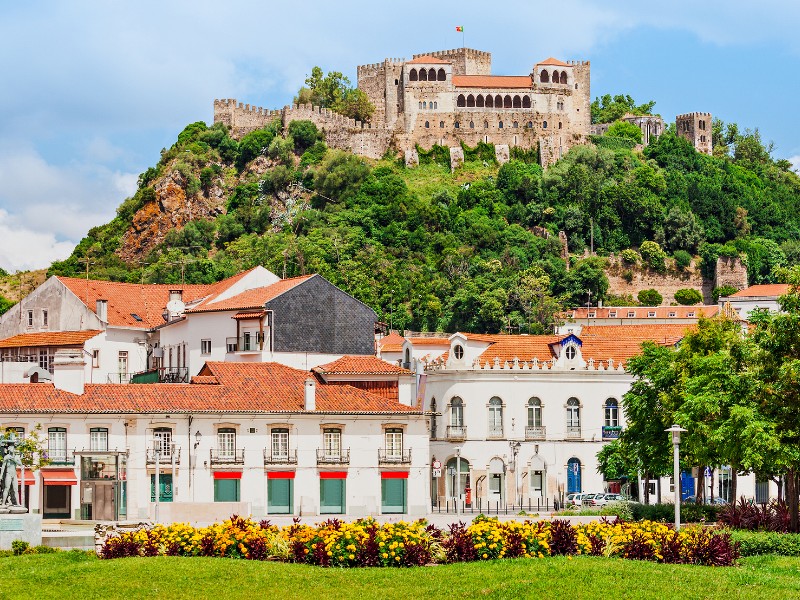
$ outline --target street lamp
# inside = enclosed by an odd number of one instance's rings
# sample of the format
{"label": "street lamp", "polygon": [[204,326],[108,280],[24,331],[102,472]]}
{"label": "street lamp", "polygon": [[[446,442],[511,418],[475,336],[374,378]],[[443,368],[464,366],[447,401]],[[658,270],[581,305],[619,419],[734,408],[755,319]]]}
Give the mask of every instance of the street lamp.
{"label": "street lamp", "polygon": [[664,431],[670,433],[673,446],[673,472],[675,503],[675,531],[679,531],[680,527],[680,503],[681,499],[680,478],[679,451],[681,432],[688,431],[676,424]]}
{"label": "street lamp", "polygon": [[517,463],[517,458],[521,444],[521,442],[512,439],[509,443],[512,456],[512,462],[514,469],[514,477],[515,495],[521,507],[522,501],[520,492],[519,471]]}
{"label": "street lamp", "polygon": [[456,511],[456,515],[460,515],[460,510],[459,501],[461,494],[461,484],[460,486],[461,472],[460,448],[455,448],[456,458],[456,476],[455,495]]}

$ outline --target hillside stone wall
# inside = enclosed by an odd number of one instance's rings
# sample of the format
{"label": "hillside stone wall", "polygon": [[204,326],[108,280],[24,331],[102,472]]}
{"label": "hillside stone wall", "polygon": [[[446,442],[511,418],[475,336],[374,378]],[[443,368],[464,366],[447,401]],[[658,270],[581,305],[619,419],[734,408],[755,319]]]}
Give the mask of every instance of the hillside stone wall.
{"label": "hillside stone wall", "polygon": [[718,257],[716,265],[714,287],[732,286],[740,290],[748,287],[748,282],[747,269],[740,258]]}
{"label": "hillside stone wall", "polygon": [[[669,305],[675,303],[675,291],[686,288],[694,288],[701,292],[704,304],[712,304],[712,282],[703,278],[697,265],[693,262],[685,274],[670,273],[660,274],[640,267],[630,268],[624,265],[621,260],[612,258],[606,273],[609,280],[609,293],[616,295],[631,295],[635,300],[638,292],[647,289],[656,289],[663,297],[663,305]],[[630,269],[634,275],[630,284],[623,276],[623,272]]]}

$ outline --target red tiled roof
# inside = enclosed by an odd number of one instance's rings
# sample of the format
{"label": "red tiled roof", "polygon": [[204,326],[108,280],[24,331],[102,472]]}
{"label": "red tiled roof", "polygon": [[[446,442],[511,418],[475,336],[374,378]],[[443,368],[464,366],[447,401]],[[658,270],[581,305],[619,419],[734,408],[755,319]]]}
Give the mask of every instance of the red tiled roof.
{"label": "red tiled roof", "polygon": [[[703,316],[707,318],[715,316],[719,311],[719,307],[715,305],[697,305],[693,306],[660,306],[652,307],[642,306],[620,307],[578,307],[564,313],[564,317],[578,320],[585,319],[620,319],[624,320],[634,318],[638,319],[655,318],[663,319],[676,318],[699,318]],[[655,312],[655,317],[648,317],[650,312]],[[628,316],[628,312],[634,312],[633,318]],[[676,314],[670,318],[671,312]],[[590,318],[588,314],[596,315]],[[615,312],[615,316],[610,315]]]}
{"label": "red tiled roof", "polygon": [[82,331],[44,332],[39,333],[21,334],[0,340],[0,348],[41,347],[57,347],[61,346],[66,347],[82,347],[87,340],[101,333],[101,330],[86,330]]}
{"label": "red tiled roof", "polygon": [[453,75],[453,85],[457,88],[461,87],[472,88],[483,88],[528,89],[532,88],[532,80],[529,75],[519,76],[474,75]]}
{"label": "red tiled roof", "polygon": [[[192,384],[87,384],[83,396],[55,389],[52,384],[7,384],[0,386],[0,413],[114,413],[119,414],[142,413],[201,412],[222,413],[269,413],[304,412],[304,382],[313,374],[274,363],[231,363],[213,362],[207,364]],[[419,410],[390,399],[347,385],[331,385],[316,382],[316,411],[334,413],[366,413],[381,414],[404,413],[418,414]]]}
{"label": "red tiled roof", "polygon": [[236,313],[232,318],[238,320],[257,319],[262,317],[266,315],[266,311],[262,310],[263,311],[245,311]]}
{"label": "red tiled roof", "polygon": [[566,336],[544,335],[508,335],[499,337],[505,338],[491,344],[479,357],[481,363],[488,361],[492,363],[497,357],[501,362],[512,361],[517,358],[521,361],[531,361],[534,357],[541,361],[550,360],[553,356],[550,344],[560,341]]}
{"label": "red tiled roof", "polygon": [[736,298],[759,297],[776,297],[787,294],[790,288],[789,284],[762,284],[748,287],[748,288],[738,291],[730,296]]}
{"label": "red tiled roof", "polygon": [[205,300],[198,305],[184,312],[188,313],[211,312],[229,310],[243,310],[263,308],[266,303],[287,291],[306,281],[316,275],[308,275],[292,278],[284,279],[270,285],[253,289],[247,290],[237,295],[215,302],[211,299]]}
{"label": "red tiled roof", "polygon": [[378,345],[382,352],[400,352],[402,349],[402,345],[405,341],[405,338],[394,332],[393,332],[379,340]]}
{"label": "red tiled roof", "polygon": [[450,64],[449,62],[429,55],[421,55],[407,62],[407,64]]}
{"label": "red tiled roof", "polygon": [[553,57],[550,57],[536,64],[539,65],[547,65],[558,66],[569,67],[570,65],[564,62]]}
{"label": "red tiled roof", "polygon": [[450,346],[450,340],[446,337],[410,337],[409,340],[413,345],[417,345],[422,346],[426,345],[441,346]]}
{"label": "red tiled roof", "polygon": [[347,355],[335,361],[314,368],[313,371],[322,374],[338,374],[342,375],[349,374],[359,375],[378,374],[400,374],[409,375],[413,373],[410,370],[402,368],[396,365],[389,363],[374,356]]}
{"label": "red tiled roof", "polygon": [[[162,313],[169,299],[169,290],[183,290],[183,300],[205,296],[210,286],[206,285],[150,284],[137,284],[64,277],[58,276],[57,279],[61,282],[92,311],[96,313],[96,301],[100,299],[107,300],[107,316],[109,325],[142,328],[152,328],[164,323]],[[131,315],[137,314],[142,320],[138,320]]]}

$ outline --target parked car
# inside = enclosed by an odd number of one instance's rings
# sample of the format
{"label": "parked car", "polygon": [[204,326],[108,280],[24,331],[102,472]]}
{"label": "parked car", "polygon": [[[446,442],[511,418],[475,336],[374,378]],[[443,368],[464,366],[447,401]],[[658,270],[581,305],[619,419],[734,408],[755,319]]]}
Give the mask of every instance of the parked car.
{"label": "parked car", "polygon": [[595,493],[573,493],[568,495],[566,500],[566,504],[580,507],[581,506],[588,506],[591,504],[591,500],[598,494]]}
{"label": "parked car", "polygon": [[[729,503],[727,501],[719,497],[713,497],[713,505],[725,505]],[[681,502],[685,503],[696,503],[697,501],[696,496],[689,496]],[[705,504],[712,504],[712,500],[706,496],[705,500]]]}
{"label": "parked car", "polygon": [[604,506],[611,502],[619,502],[624,500],[624,498],[621,494],[613,493],[606,493],[604,494],[596,494],[591,503],[592,506]]}

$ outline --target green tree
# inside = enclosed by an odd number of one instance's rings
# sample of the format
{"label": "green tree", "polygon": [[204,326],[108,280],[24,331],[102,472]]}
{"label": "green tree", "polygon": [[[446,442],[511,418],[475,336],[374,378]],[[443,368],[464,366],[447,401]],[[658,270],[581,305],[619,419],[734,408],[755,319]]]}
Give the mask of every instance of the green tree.
{"label": "green tree", "polygon": [[627,121],[617,120],[610,125],[607,131],[606,135],[612,137],[619,137],[631,140],[632,141],[637,144],[642,144],[642,133],[640,128],[636,125]]}
{"label": "green tree", "polygon": [[637,298],[640,303],[645,306],[657,306],[661,305],[663,301],[663,297],[657,290],[653,289],[647,289],[638,291]]}
{"label": "green tree", "polygon": [[322,139],[322,134],[311,120],[295,120],[290,122],[287,129],[290,137],[294,140],[294,145],[296,150],[300,155],[304,152],[318,141]]}
{"label": "green tree", "polygon": [[604,270],[606,263],[604,258],[594,256],[577,261],[575,265],[566,275],[564,283],[565,291],[569,305],[575,306],[580,305],[587,301],[590,293],[593,301],[603,300],[608,292],[609,282]]}
{"label": "green tree", "polygon": [[375,111],[375,107],[371,102],[365,92],[357,88],[348,90],[340,101],[332,107],[337,112],[355,120],[365,122],[370,122]]}
{"label": "green tree", "polygon": [[618,120],[627,113],[635,115],[650,115],[655,104],[655,100],[638,105],[630,95],[616,95],[612,97],[609,93],[600,97],[596,98],[591,104],[591,111],[592,123],[611,123]]}
{"label": "green tree", "polygon": [[630,458],[625,452],[620,441],[621,440],[613,440],[603,446],[597,454],[598,467],[597,468],[598,473],[602,474],[605,480],[619,480],[623,479],[634,480],[637,476],[635,465],[631,463]]}
{"label": "green tree", "polygon": [[694,305],[702,302],[702,295],[698,290],[691,288],[684,288],[676,291],[674,295],[675,301],[682,305]]}
{"label": "green tree", "polygon": [[543,334],[552,331],[552,326],[557,322],[559,314],[563,312],[565,307],[559,300],[551,295],[551,279],[540,266],[535,266],[522,274],[516,289],[516,294],[523,311],[528,327],[528,333]]}
{"label": "green tree", "polygon": [[664,221],[664,246],[668,249],[673,251],[678,250],[684,250],[692,253],[696,252],[699,246],[704,240],[704,230],[698,219],[691,210],[684,210],[677,206],[673,206],[669,211]]}
{"label": "green tree", "polygon": [[657,242],[650,241],[644,241],[638,249],[644,263],[652,269],[658,272],[662,273],[666,271],[666,262],[665,264],[666,254]]}

